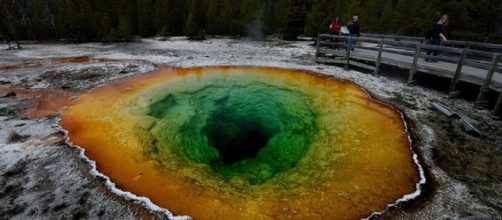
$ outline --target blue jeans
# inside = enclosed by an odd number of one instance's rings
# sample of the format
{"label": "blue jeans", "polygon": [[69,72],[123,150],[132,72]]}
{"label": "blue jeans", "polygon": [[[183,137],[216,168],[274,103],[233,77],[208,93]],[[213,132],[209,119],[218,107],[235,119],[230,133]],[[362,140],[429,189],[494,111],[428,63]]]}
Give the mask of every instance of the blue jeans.
{"label": "blue jeans", "polygon": [[[430,40],[430,44],[435,46],[439,46],[441,42],[442,41],[438,38],[431,38]],[[427,55],[433,54],[433,56],[437,56],[439,51],[435,50],[430,50],[432,49],[428,50]]]}
{"label": "blue jeans", "polygon": [[350,34],[349,37],[350,35],[351,47],[353,47],[351,46],[357,44],[358,38],[357,34]]}

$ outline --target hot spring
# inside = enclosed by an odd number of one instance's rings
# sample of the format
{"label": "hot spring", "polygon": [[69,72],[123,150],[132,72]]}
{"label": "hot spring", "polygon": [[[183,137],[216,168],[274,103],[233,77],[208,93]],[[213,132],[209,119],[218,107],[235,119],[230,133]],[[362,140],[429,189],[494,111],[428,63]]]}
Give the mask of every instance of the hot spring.
{"label": "hot spring", "polygon": [[69,108],[62,117],[61,124],[68,132],[70,142],[85,149],[85,155],[97,163],[97,170],[110,177],[119,189],[149,198],[156,204],[166,208],[178,215],[188,215],[200,219],[268,219],[272,218],[323,219],[349,219],[362,218],[384,209],[406,195],[416,191],[420,176],[402,114],[392,107],[372,99],[364,90],[354,84],[304,71],[269,68],[239,67],[213,67],[207,68],[163,69],[141,76],[119,81],[81,96],[78,102]]}

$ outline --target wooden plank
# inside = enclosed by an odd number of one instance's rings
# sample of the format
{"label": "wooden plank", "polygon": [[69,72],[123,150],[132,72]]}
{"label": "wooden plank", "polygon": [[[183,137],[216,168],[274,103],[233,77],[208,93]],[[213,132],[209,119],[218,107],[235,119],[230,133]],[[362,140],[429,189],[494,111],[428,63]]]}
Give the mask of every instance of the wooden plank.
{"label": "wooden plank", "polygon": [[452,63],[457,63],[458,61],[458,57],[457,59],[448,57],[439,56],[427,55],[421,55],[423,54],[419,55],[419,57],[426,59],[432,59],[434,60],[447,62]]}
{"label": "wooden plank", "polygon": [[417,70],[418,72],[422,72],[443,77],[451,78],[454,74],[454,72],[452,71],[441,69],[431,66],[417,65]]}
{"label": "wooden plank", "polygon": [[346,50],[346,60],[345,69],[348,70],[349,68],[350,61],[350,57],[351,45],[352,47],[351,42],[352,38],[350,37],[349,36],[347,45]]}
{"label": "wooden plank", "polygon": [[417,41],[419,42],[425,39],[422,37],[403,36],[397,35],[392,35],[376,34],[366,33],[362,33],[361,36],[368,37],[370,37],[384,39],[384,38],[398,40],[408,40]]}
{"label": "wooden plank", "polygon": [[355,61],[350,63],[351,66],[355,66],[370,70],[373,70],[373,72],[375,68],[374,66],[359,62]]}
{"label": "wooden plank", "polygon": [[494,53],[490,52],[483,51],[471,49],[467,49],[467,55],[471,55],[478,56],[486,58],[492,58]]}
{"label": "wooden plank", "polygon": [[345,64],[345,60],[343,59],[344,60],[336,59],[329,59],[320,57],[317,61],[319,63],[337,64]]}
{"label": "wooden plank", "polygon": [[[453,45],[460,46],[463,48],[470,48],[475,47],[482,48],[488,50],[502,50],[502,45],[500,44],[485,43],[481,42],[463,41],[453,40],[449,40],[443,43],[446,45]],[[395,35],[374,34],[368,33],[362,33],[361,36],[366,37],[376,38],[383,39],[406,40],[421,42],[423,42],[425,39],[422,37],[405,36]]]}
{"label": "wooden plank", "polygon": [[351,61],[349,65],[351,66],[355,66],[363,68],[374,71],[375,69],[376,68],[372,65],[369,65],[362,62],[365,61],[374,62],[375,58],[373,57],[361,57],[353,55],[351,55]]}
{"label": "wooden plank", "polygon": [[419,44],[421,45],[417,45],[414,58],[411,66],[410,69],[408,81],[408,83],[411,83],[415,80],[413,79],[416,72],[417,63],[418,61],[419,55],[421,51],[421,46],[423,45]]}
{"label": "wooden plank", "polygon": [[389,53],[402,55],[406,56],[410,56],[410,57],[415,55],[416,46],[415,49],[412,51],[400,51],[389,49],[382,49],[383,52]]}
{"label": "wooden plank", "polygon": [[384,58],[382,59],[382,63],[395,66],[396,67],[404,69],[408,69],[410,68],[412,63],[410,62],[401,61],[392,59],[388,59]]}
{"label": "wooden plank", "polygon": [[432,45],[428,44],[424,44],[422,47],[423,49],[432,50],[436,50],[436,51],[452,53],[461,54],[463,53],[464,49],[456,48],[441,46]]}
{"label": "wooden plank", "polygon": [[375,43],[379,43],[380,41],[380,39],[371,38],[360,36],[362,37],[358,37],[358,41],[361,41]]}
{"label": "wooden plank", "polygon": [[374,51],[378,51],[378,47],[365,46],[357,45],[353,45],[354,48],[364,49]]}
{"label": "wooden plank", "polygon": [[[464,63],[465,66],[469,66],[484,70],[489,70],[491,66],[490,65],[489,63],[482,63],[466,60]],[[497,68],[495,65],[494,70],[495,71],[496,71],[500,68]]]}
{"label": "wooden plank", "polygon": [[449,40],[445,42],[445,44],[452,45],[460,45],[465,47],[466,46],[483,48],[490,49],[502,50],[502,45],[500,44],[496,44],[477,42],[467,41]]}
{"label": "wooden plank", "polygon": [[337,50],[324,48],[320,48],[322,49],[319,49],[319,54],[334,54],[332,55],[337,56],[344,57],[345,59],[346,52],[343,50]]}
{"label": "wooden plank", "polygon": [[345,46],[345,42],[333,42],[321,41],[319,44],[319,46]]}
{"label": "wooden plank", "polygon": [[339,39],[348,39],[349,37],[350,36],[338,35],[322,34],[320,36],[321,39],[328,39],[332,40]]}
{"label": "wooden plank", "polygon": [[403,42],[395,41],[383,40],[383,43],[387,45],[397,46],[401,47],[416,48],[416,45],[421,44],[420,42]]}
{"label": "wooden plank", "polygon": [[[410,68],[411,64],[411,62],[408,62],[400,60],[396,60],[389,58],[385,58],[383,55],[382,58],[381,63],[382,63],[395,66],[399,68],[407,69]],[[354,60],[362,60],[371,62],[375,62],[376,58],[376,56],[366,56],[355,53],[355,55],[353,54],[351,59]]]}
{"label": "wooden plank", "polygon": [[500,57],[500,54],[494,54],[491,64],[486,76],[483,84],[480,89],[477,99],[477,102],[479,102],[483,100],[487,91],[488,91],[490,85],[492,81],[493,75],[494,73]]}
{"label": "wooden plank", "polygon": [[466,55],[466,50],[463,50],[462,54],[458,62],[456,70],[454,75],[451,81],[449,91],[450,94],[454,93],[456,89],[456,86],[460,78],[462,71],[462,69]]}
{"label": "wooden plank", "polygon": [[374,74],[377,75],[379,74],[379,69],[382,58],[383,41],[381,41],[378,47],[378,53],[377,58],[375,63],[375,67]]}
{"label": "wooden plank", "polygon": [[316,51],[315,55],[316,59],[316,61],[319,56],[319,52],[320,40],[321,40],[320,38],[320,34],[318,34],[316,45]]}

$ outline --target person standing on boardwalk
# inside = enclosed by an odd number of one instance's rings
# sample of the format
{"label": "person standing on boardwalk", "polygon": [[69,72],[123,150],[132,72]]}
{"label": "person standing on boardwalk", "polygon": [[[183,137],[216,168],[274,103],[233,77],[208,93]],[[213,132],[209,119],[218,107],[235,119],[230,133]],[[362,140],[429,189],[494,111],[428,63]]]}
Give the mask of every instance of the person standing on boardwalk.
{"label": "person standing on boardwalk", "polygon": [[[333,21],[329,27],[329,31],[331,35],[337,35],[337,36],[341,35],[341,27],[342,27],[338,17],[337,15],[334,21]],[[332,38],[332,41],[335,43],[339,43],[340,41],[340,39],[338,38]],[[330,47],[337,50],[338,46],[338,45],[334,45]]]}
{"label": "person standing on boardwalk", "polygon": [[360,23],[357,15],[354,15],[352,19],[353,20],[348,23],[348,27],[351,42],[351,50],[355,50],[354,49],[352,46],[353,45],[357,43],[357,39],[360,35]]}
{"label": "person standing on boardwalk", "polygon": [[340,35],[341,25],[340,20],[339,22],[339,18],[337,15],[335,19],[329,27],[330,29],[330,33],[333,35]]}
{"label": "person standing on boardwalk", "polygon": [[[428,39],[430,44],[435,46],[439,46],[441,42],[441,40],[446,41],[447,41],[447,39],[444,35],[443,33],[444,29],[448,24],[448,14],[447,16],[446,14],[441,16],[438,22],[427,32],[427,36],[426,36]],[[430,55],[437,56],[438,52],[439,51],[435,50],[430,49],[429,51],[428,49],[427,55]],[[435,60],[427,58],[426,61],[429,62],[438,62]]]}

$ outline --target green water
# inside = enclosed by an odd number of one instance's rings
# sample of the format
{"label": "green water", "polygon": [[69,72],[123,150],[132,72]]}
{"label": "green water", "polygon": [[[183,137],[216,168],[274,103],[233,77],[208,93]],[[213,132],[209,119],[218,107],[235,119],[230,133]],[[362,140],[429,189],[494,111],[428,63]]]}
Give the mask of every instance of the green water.
{"label": "green water", "polygon": [[221,177],[228,179],[236,178],[245,180],[251,184],[259,184],[265,182],[278,173],[293,168],[304,155],[308,149],[309,145],[317,131],[316,118],[309,98],[300,92],[277,87],[260,82],[241,83],[228,81],[217,81],[194,90],[173,89],[149,105],[147,114],[156,119],[153,125],[149,130],[154,140],[148,151],[165,164],[170,164],[174,153],[177,158],[184,158],[188,161],[207,166]]}

